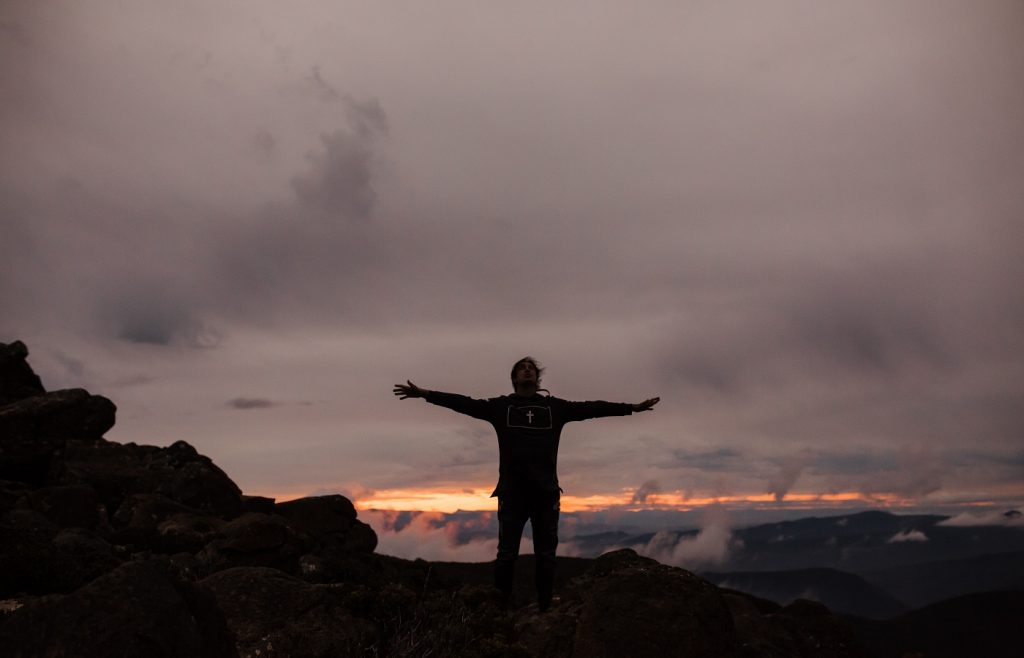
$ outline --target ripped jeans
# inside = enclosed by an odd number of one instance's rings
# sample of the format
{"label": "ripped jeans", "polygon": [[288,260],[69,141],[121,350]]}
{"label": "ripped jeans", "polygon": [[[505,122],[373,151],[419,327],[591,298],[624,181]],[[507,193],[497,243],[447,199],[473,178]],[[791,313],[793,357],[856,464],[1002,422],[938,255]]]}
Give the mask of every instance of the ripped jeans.
{"label": "ripped jeans", "polygon": [[513,589],[514,566],[518,556],[522,534],[527,520],[531,521],[535,559],[535,576],[538,606],[544,611],[551,602],[554,584],[560,503],[560,492],[555,490],[523,493],[508,493],[498,496],[498,509],[499,539],[495,571],[495,585],[506,598],[511,597]]}

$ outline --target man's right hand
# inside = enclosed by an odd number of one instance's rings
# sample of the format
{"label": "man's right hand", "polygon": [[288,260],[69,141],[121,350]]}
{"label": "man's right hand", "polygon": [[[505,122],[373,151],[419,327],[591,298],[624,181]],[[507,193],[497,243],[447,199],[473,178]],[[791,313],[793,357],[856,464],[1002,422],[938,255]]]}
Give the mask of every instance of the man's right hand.
{"label": "man's right hand", "polygon": [[396,384],[392,392],[402,400],[409,398],[424,398],[428,391],[420,388],[411,382],[408,379],[406,384]]}

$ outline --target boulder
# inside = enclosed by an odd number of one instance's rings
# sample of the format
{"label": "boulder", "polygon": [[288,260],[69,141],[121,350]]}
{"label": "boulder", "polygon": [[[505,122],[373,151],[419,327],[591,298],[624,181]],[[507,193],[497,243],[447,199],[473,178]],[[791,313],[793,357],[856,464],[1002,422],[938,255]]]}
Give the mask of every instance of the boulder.
{"label": "boulder", "polygon": [[341,552],[372,553],[377,546],[377,536],[370,526],[357,520],[357,512],[349,499],[339,494],[315,497],[308,497],[276,504],[276,513],[286,518],[295,530],[308,536],[316,542],[321,549],[336,553]]}
{"label": "boulder", "polygon": [[596,559],[592,574],[580,583],[580,606],[573,645],[573,655],[590,657],[679,655],[708,657],[737,655],[736,635],[730,611],[718,588],[685,570],[660,564],[638,556],[628,548]]}
{"label": "boulder", "polygon": [[88,485],[69,485],[65,486],[43,487],[28,492],[19,500],[18,505],[38,512],[59,527],[66,528],[72,527],[95,528],[100,521],[99,500],[96,491]]}
{"label": "boulder", "polygon": [[230,518],[237,516],[243,512],[242,492],[229,477],[207,457],[198,453],[191,445],[184,441],[178,441],[152,455],[147,468],[163,475],[155,491],[198,510]]}
{"label": "boulder", "polygon": [[219,537],[207,545],[197,556],[208,572],[212,572],[240,566],[272,567],[291,573],[298,573],[298,560],[308,547],[281,516],[252,513],[248,513],[224,525],[219,532]]}
{"label": "boulder", "polygon": [[275,498],[253,495],[242,495],[243,512],[255,512],[267,514],[271,514],[275,513]]}
{"label": "boulder", "polygon": [[328,585],[312,585],[274,569],[251,567],[237,567],[216,573],[199,582],[199,586],[214,595],[235,638],[238,655],[244,658],[284,656],[301,656],[310,658],[360,655],[376,641],[377,630],[374,624],[351,614],[346,605],[346,595],[339,588]]}
{"label": "boulder", "polygon": [[78,528],[61,530],[39,513],[29,510],[15,510],[0,516],[0,592],[0,598],[24,594],[47,594],[71,591],[119,565],[121,561],[109,544],[93,532]]}
{"label": "boulder", "polygon": [[40,379],[32,370],[26,360],[29,352],[25,344],[19,341],[8,344],[0,343],[0,407],[16,401],[45,393]]}
{"label": "boulder", "polygon": [[803,599],[797,599],[785,607],[778,613],[769,617],[788,632],[792,643],[800,649],[798,655],[810,658],[860,658],[865,655],[851,627],[835,616],[821,603]]}
{"label": "boulder", "polygon": [[30,601],[7,616],[0,625],[0,643],[7,658],[25,658],[43,656],[66,656],[108,658],[147,656],[171,658],[232,658],[236,655],[231,635],[213,598],[207,591],[169,577],[154,562],[132,562],[124,565],[98,578],[71,594],[48,596]]}
{"label": "boulder", "polygon": [[116,410],[114,403],[105,397],[94,395],[83,389],[65,389],[42,394],[12,402],[0,408],[0,436],[34,438],[60,441],[70,439],[84,440],[101,438],[115,424]]}
{"label": "boulder", "polygon": [[88,442],[70,441],[52,479],[65,484],[88,484],[95,488],[106,508],[117,510],[125,499],[133,494],[159,494],[196,511],[228,518],[236,516],[242,511],[241,491],[227,475],[208,458],[197,453],[193,447],[183,441],[179,441],[166,448],[138,445],[133,443],[123,444],[100,440]]}
{"label": "boulder", "polygon": [[147,471],[146,464],[151,454],[160,449],[153,446],[140,446],[133,443],[121,444],[100,439],[93,441],[75,441],[67,443],[62,459],[56,464],[51,479],[59,484],[85,484],[93,487],[108,510],[118,510],[125,498],[134,493],[151,493],[156,486],[156,474]]}
{"label": "boulder", "polygon": [[126,495],[111,519],[116,529],[137,529],[150,528],[154,529],[162,522],[177,514],[188,513],[197,511],[189,507],[160,494],[148,493]]}
{"label": "boulder", "polygon": [[113,426],[116,408],[111,401],[100,396],[94,396],[81,389],[70,389],[29,397],[0,407],[0,479],[14,480],[35,485],[48,484],[53,464],[57,462],[67,441],[73,439],[97,439]]}
{"label": "boulder", "polygon": [[177,553],[182,552],[195,553],[211,542],[215,540],[224,524],[222,520],[211,516],[186,512],[173,515],[159,524],[156,529],[158,538],[156,544],[157,550],[163,553]]}

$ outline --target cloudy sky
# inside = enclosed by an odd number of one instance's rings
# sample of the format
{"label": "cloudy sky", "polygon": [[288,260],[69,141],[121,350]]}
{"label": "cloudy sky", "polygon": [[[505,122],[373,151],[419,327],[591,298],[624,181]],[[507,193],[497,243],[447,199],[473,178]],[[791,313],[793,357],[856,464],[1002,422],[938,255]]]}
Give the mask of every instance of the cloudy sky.
{"label": "cloudy sky", "polygon": [[529,353],[548,367],[544,385],[560,398],[635,401],[660,394],[655,412],[570,425],[563,435],[559,471],[568,509],[696,509],[710,502],[769,507],[856,503],[936,509],[985,501],[1002,508],[1024,503],[1024,4],[1018,0],[558,2],[447,2],[6,0],[0,11],[0,341],[24,340],[47,389],[82,387],[114,399],[120,411],[110,439],[164,445],[183,438],[219,463],[247,493],[287,497],[342,491],[368,509],[490,509],[498,453],[490,426],[417,400],[395,400],[395,381],[486,397],[507,393],[510,364]]}

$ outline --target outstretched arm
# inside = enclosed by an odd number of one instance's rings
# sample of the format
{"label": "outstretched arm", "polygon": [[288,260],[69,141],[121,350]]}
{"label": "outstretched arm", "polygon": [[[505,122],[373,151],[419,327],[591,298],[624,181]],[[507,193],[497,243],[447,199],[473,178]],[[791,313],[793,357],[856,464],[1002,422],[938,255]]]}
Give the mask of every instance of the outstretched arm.
{"label": "outstretched arm", "polygon": [[660,397],[654,397],[639,403],[632,404],[632,411],[635,413],[652,410],[651,409],[660,401]]}
{"label": "outstretched arm", "polygon": [[400,399],[415,398],[422,398],[431,403],[448,408],[460,413],[484,420],[491,420],[491,406],[488,401],[471,398],[467,396],[424,389],[419,387],[408,380],[406,384],[396,384],[393,389],[393,393]]}
{"label": "outstretched arm", "polygon": [[619,403],[598,401],[565,402],[566,417],[567,421],[576,421],[609,416],[622,416],[649,410],[658,402],[661,398],[652,398],[639,403]]}

